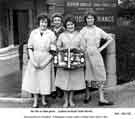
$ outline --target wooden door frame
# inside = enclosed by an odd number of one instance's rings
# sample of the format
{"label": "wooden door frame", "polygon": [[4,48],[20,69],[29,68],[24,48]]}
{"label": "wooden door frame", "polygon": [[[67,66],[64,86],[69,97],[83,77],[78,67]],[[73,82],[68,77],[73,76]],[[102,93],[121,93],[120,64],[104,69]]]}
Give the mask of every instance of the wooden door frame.
{"label": "wooden door frame", "polygon": [[34,25],[33,18],[33,13],[32,9],[14,9],[10,8],[9,11],[9,18],[10,24],[9,25],[10,31],[9,29],[8,39],[9,45],[13,44],[14,46],[14,30],[13,17],[13,11],[16,10],[27,10],[28,12],[28,27],[30,31],[32,30]]}

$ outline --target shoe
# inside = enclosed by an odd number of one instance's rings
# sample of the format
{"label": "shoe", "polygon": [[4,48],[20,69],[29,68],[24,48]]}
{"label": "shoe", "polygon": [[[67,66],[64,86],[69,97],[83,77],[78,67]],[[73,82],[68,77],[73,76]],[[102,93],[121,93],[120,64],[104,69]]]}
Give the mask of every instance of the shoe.
{"label": "shoe", "polygon": [[75,104],[73,103],[68,105],[70,105],[70,107],[75,107]]}
{"label": "shoe", "polygon": [[38,108],[39,107],[38,103],[37,105],[33,105],[32,108]]}
{"label": "shoe", "polygon": [[46,104],[42,104],[43,107],[48,108],[49,108],[49,104],[47,102]]}
{"label": "shoe", "polygon": [[58,87],[56,92],[58,97],[61,98],[64,96],[64,92],[60,89]]}
{"label": "shoe", "polygon": [[85,98],[83,102],[86,104],[88,104],[91,100],[91,96],[88,97],[90,98]]}
{"label": "shoe", "polygon": [[60,92],[56,95],[60,98],[62,98],[64,94],[61,92]]}
{"label": "shoe", "polygon": [[67,108],[69,106],[68,103],[64,103],[63,106],[63,108]]}
{"label": "shoe", "polygon": [[57,95],[56,92],[54,93],[52,93],[51,96],[53,99],[56,99]]}
{"label": "shoe", "polygon": [[103,102],[99,101],[98,104],[100,106],[105,106],[114,105],[114,103],[110,101],[108,102]]}

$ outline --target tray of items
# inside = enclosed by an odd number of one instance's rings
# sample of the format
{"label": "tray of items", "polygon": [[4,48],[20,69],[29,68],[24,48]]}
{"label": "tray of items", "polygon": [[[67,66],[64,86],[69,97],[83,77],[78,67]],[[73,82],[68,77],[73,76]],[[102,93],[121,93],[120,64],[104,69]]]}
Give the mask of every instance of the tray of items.
{"label": "tray of items", "polygon": [[55,67],[60,68],[72,70],[72,69],[76,69],[85,67],[85,56],[83,51],[79,49],[73,48],[67,48],[69,49],[57,50],[57,53],[55,54],[53,62]]}

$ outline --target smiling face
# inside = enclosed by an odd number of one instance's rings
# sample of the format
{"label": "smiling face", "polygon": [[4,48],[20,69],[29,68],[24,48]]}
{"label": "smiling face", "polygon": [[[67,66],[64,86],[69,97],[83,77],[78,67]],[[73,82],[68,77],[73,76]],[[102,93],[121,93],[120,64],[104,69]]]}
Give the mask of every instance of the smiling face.
{"label": "smiling face", "polygon": [[71,21],[67,21],[66,26],[67,31],[72,32],[75,30],[75,24]]}
{"label": "smiling face", "polygon": [[62,25],[62,19],[59,17],[54,17],[53,20],[54,25],[57,29],[58,28]]}
{"label": "smiling face", "polygon": [[39,24],[40,29],[43,31],[47,29],[48,25],[48,21],[45,17],[44,19],[40,19]]}
{"label": "smiling face", "polygon": [[86,17],[86,22],[88,26],[90,26],[94,25],[95,20],[94,17],[95,16],[89,15]]}

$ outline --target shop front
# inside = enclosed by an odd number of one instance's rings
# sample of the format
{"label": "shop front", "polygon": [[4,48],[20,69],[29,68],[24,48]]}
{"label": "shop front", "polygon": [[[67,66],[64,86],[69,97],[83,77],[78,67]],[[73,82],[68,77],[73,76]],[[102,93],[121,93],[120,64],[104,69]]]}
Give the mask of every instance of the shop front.
{"label": "shop front", "polygon": [[[101,27],[108,32],[111,33],[114,38],[115,38],[115,31],[117,12],[116,10],[117,6],[117,0],[64,0],[0,0],[0,48],[3,49],[4,47],[13,46],[17,49],[15,57],[11,57],[18,60],[18,70],[22,72],[25,66],[28,59],[26,47],[27,41],[30,33],[32,29],[36,27],[36,15],[42,12],[46,12],[50,15],[55,12],[60,12],[64,15],[71,13],[74,15],[76,20],[79,25],[78,29],[79,29],[84,25],[83,22],[83,15],[87,12],[91,10],[94,10],[97,14],[98,22],[97,20],[97,25]],[[108,79],[107,86],[112,86],[116,85],[117,81],[116,72],[116,54],[115,39],[114,41],[107,49],[103,55],[104,56],[107,72],[107,77]],[[19,84],[14,84],[21,86],[21,80],[23,79],[17,79],[19,80]],[[11,60],[10,58],[7,60]]]}

